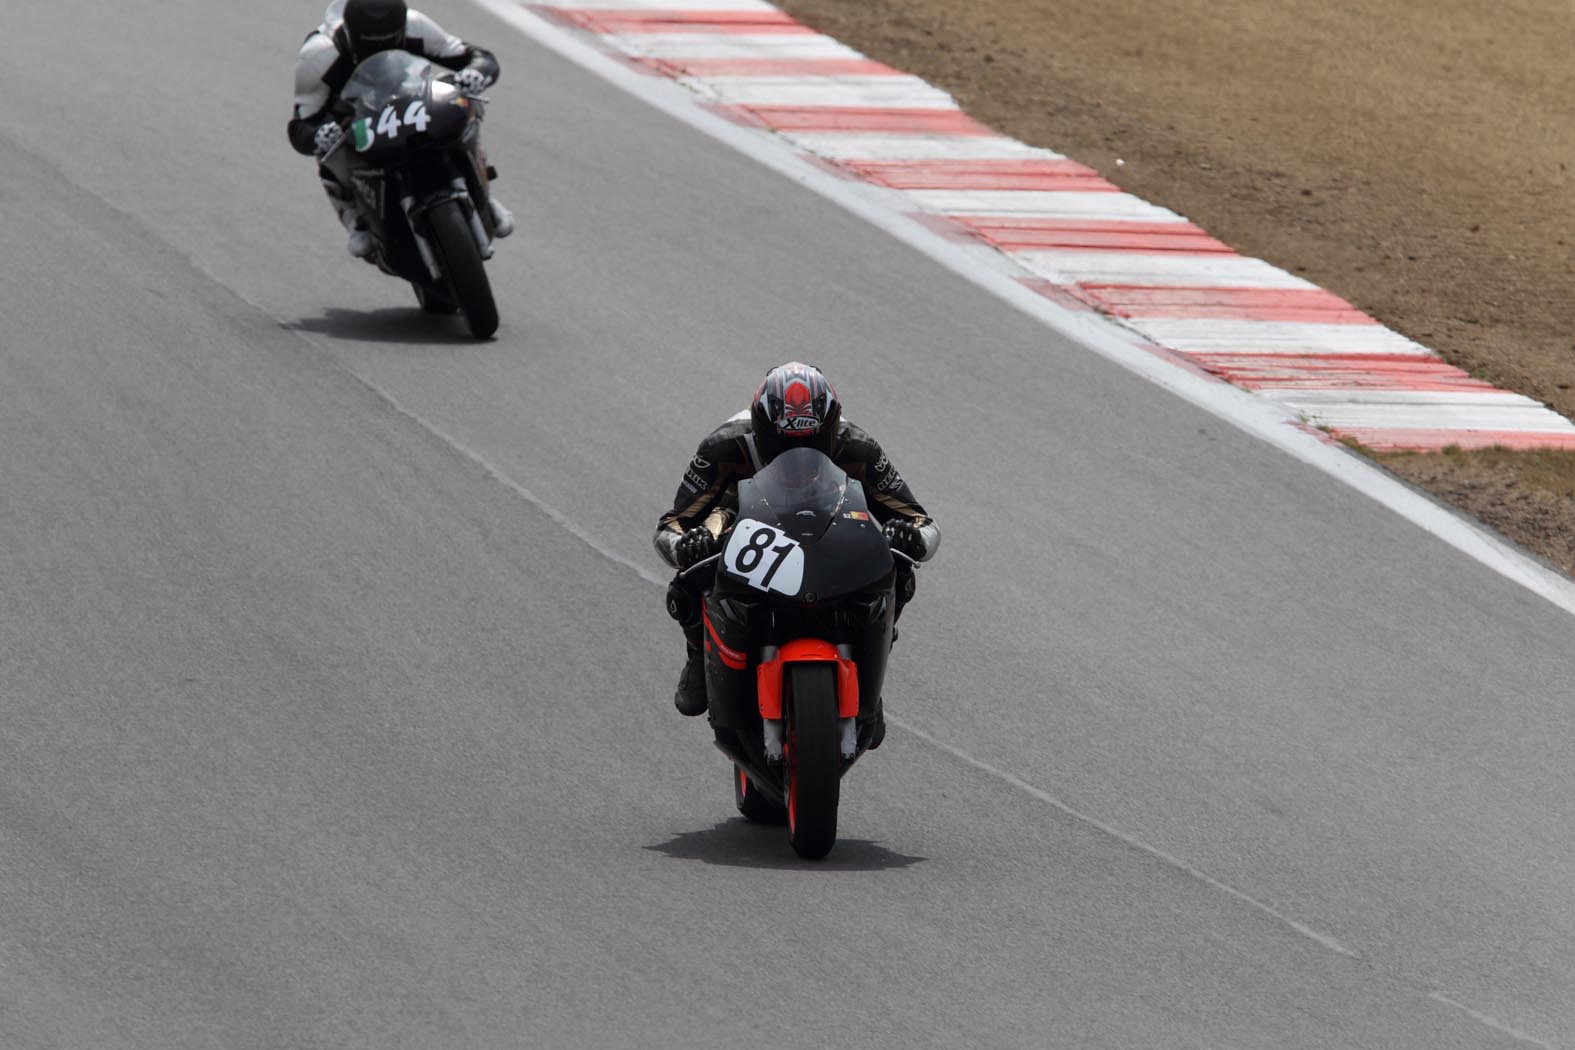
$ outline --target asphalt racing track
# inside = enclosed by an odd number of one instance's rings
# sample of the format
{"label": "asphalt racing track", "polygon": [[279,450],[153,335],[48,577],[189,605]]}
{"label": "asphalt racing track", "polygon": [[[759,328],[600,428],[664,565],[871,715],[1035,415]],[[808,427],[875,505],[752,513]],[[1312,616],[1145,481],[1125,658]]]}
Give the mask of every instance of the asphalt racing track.
{"label": "asphalt racing track", "polygon": [[[431,10],[447,27],[494,47],[503,63],[487,136],[522,229],[489,266],[505,315],[498,339],[478,345],[417,312],[406,288],[349,259],[308,164],[284,144],[293,49],[319,12],[299,5],[114,5],[66,0],[10,9],[0,140],[0,934],[0,1045],[10,1048],[858,1047],[1457,1048],[1575,1045],[1570,615],[1334,479],[1093,354],[812,193],[598,80],[469,3]],[[796,862],[780,831],[742,824],[705,726],[670,709],[681,644],[665,614],[648,533],[701,433],[737,408],[767,365],[799,356],[823,364],[855,417],[882,439],[947,532],[899,642],[887,700],[898,725],[845,784],[841,842],[826,864]]]}

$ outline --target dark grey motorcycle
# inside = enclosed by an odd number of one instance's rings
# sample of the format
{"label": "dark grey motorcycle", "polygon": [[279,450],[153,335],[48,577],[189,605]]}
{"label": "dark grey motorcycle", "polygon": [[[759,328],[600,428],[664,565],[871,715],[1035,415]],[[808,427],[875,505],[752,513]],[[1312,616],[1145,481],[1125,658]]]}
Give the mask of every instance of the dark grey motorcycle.
{"label": "dark grey motorcycle", "polygon": [[374,54],[355,69],[339,97],[350,132],[322,161],[343,184],[350,186],[368,217],[376,248],[372,258],[382,271],[409,281],[423,310],[434,313],[462,313],[471,333],[480,339],[493,335],[500,321],[483,261],[491,257],[495,229],[489,201],[489,176],[476,144],[484,111],[483,100],[466,96],[444,78],[452,72],[408,52],[393,50]]}

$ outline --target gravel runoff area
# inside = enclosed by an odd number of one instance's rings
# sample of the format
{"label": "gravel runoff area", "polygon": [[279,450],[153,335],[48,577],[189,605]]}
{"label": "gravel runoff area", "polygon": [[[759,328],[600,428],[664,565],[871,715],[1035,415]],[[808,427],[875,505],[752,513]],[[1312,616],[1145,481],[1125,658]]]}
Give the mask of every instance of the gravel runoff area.
{"label": "gravel runoff area", "polygon": [[[1567,50],[1575,35],[1575,8],[1561,0],[1434,0],[1339,0],[1312,6],[1273,0],[1118,0],[1080,5],[1038,0],[775,0],[792,17],[951,92],[974,117],[1016,138],[1068,154],[1134,194],[1183,214],[1235,248],[1320,284],[1474,375],[1575,417],[1575,119],[1575,67]],[[1489,452],[1374,455],[1389,469],[1570,572],[1575,572],[1575,453]]]}

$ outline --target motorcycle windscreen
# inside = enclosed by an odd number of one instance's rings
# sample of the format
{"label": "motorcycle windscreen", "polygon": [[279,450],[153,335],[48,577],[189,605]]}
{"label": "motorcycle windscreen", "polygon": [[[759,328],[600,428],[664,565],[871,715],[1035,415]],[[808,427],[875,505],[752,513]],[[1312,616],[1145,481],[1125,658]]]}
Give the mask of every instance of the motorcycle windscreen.
{"label": "motorcycle windscreen", "polygon": [[739,516],[723,554],[720,569],[758,590],[812,603],[863,589],[890,573],[894,562],[881,530],[867,508],[862,488],[821,452],[806,448],[785,451],[752,478],[739,482]]}
{"label": "motorcycle windscreen", "polygon": [[435,73],[429,61],[405,51],[390,50],[376,53],[357,66],[341,91],[341,98],[354,108],[355,116],[377,118],[387,106],[400,99],[423,96],[427,83]]}
{"label": "motorcycle windscreen", "polygon": [[771,519],[796,540],[813,541],[826,531],[839,509],[848,487],[848,477],[830,458],[812,448],[793,448],[780,454],[751,478],[740,482],[739,491],[740,514],[755,505],[762,505]]}

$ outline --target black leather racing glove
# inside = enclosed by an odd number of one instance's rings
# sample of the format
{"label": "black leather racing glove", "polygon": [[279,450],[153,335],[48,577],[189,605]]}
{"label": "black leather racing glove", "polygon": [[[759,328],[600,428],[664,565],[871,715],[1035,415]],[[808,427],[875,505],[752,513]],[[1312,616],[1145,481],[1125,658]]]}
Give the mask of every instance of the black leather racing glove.
{"label": "black leather racing glove", "polygon": [[924,557],[927,547],[919,527],[906,520],[897,519],[886,523],[883,530],[888,543],[892,549],[917,561]]}
{"label": "black leather racing glove", "polygon": [[685,570],[715,553],[717,544],[716,538],[709,529],[702,525],[685,531],[678,541],[675,550],[680,570]]}

